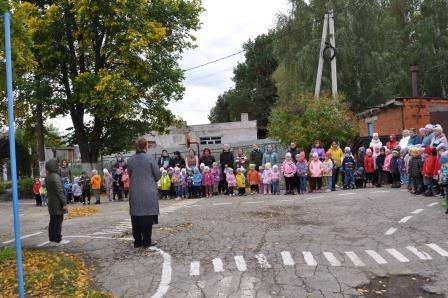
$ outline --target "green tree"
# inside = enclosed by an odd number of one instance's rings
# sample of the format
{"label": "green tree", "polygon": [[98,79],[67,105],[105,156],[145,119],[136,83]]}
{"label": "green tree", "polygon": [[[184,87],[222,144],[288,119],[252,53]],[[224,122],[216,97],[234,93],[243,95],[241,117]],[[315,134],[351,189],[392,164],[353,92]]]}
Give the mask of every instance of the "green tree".
{"label": "green tree", "polygon": [[237,65],[233,72],[234,73],[233,80],[235,83],[235,87],[220,95],[215,105],[210,112],[209,119],[212,123],[228,121],[239,121],[241,113],[245,112],[249,114],[249,120],[257,120],[258,133],[261,138],[266,137],[268,120],[271,108],[277,99],[277,91],[274,82],[271,77],[277,66],[277,62],[273,55],[272,44],[273,38],[273,34],[264,34],[256,37],[254,41],[250,40],[242,46],[245,51],[245,61]]}
{"label": "green tree", "polygon": [[268,129],[269,129],[269,137],[279,141],[286,146],[292,141],[304,148],[308,148],[312,146],[314,140],[319,139],[325,144],[329,144],[332,140],[336,139],[343,143],[357,135],[358,128],[356,118],[349,108],[342,97],[334,99],[329,94],[325,94],[317,101],[311,93],[304,93],[292,100],[279,100],[279,103],[273,108]]}
{"label": "green tree", "polygon": [[28,19],[27,28],[32,33],[33,45],[32,49],[38,66],[33,73],[30,90],[36,92],[34,81],[39,81],[44,90],[49,89],[48,96],[36,96],[35,100],[39,100],[43,103],[46,116],[52,117],[70,115],[73,125],[72,138],[79,145],[83,166],[88,167],[95,166],[100,152],[111,151],[128,145],[131,138],[152,130],[162,130],[176,120],[172,113],[165,108],[170,100],[181,100],[184,88],[181,84],[183,73],[177,62],[185,49],[192,48],[195,38],[190,31],[199,29],[199,16],[202,10],[200,0],[145,0],[123,1],[86,0],[74,1],[65,0],[51,1],[36,0],[21,2],[34,7],[34,11]]}

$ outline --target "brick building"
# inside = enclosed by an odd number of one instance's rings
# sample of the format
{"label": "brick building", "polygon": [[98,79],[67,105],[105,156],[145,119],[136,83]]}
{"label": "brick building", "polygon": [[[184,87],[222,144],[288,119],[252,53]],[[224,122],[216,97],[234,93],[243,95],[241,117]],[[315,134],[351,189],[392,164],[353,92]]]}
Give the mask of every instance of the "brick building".
{"label": "brick building", "polygon": [[387,102],[381,105],[369,109],[358,114],[359,120],[359,132],[361,138],[370,137],[375,132],[384,137],[393,134],[400,135],[403,129],[415,128],[417,130],[429,123],[442,125],[448,131],[448,98],[421,98],[417,97],[407,98],[400,97]]}

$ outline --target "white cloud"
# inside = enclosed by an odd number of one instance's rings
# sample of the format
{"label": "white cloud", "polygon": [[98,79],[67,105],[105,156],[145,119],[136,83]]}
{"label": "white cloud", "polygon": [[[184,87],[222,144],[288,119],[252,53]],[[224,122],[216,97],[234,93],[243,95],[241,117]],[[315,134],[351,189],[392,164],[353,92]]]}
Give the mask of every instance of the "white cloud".
{"label": "white cloud", "polygon": [[[185,53],[180,64],[183,70],[242,50],[242,44],[250,38],[255,38],[258,34],[267,33],[275,24],[277,14],[286,12],[289,8],[288,0],[228,0],[224,1],[210,0],[203,0],[203,5],[206,10],[201,17],[202,29],[197,32],[193,33],[197,38],[198,47]],[[170,103],[168,107],[177,115],[181,117],[190,124],[200,124],[209,122],[207,117],[210,110],[219,95],[234,85],[231,80],[233,68],[240,62],[244,60],[244,52],[233,57],[186,73],[186,78],[184,82],[186,89],[185,95],[182,101]],[[55,119],[51,121],[62,130],[72,125],[69,117]]]}

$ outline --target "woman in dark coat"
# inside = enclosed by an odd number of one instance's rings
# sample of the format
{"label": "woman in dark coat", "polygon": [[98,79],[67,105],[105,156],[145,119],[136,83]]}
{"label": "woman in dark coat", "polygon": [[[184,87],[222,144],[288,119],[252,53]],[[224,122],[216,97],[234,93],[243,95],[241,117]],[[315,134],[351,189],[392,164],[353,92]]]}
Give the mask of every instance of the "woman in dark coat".
{"label": "woman in dark coat", "polygon": [[61,180],[65,180],[63,179],[66,178],[70,181],[68,182],[73,182],[72,177],[71,169],[67,161],[67,160],[63,159],[61,163],[61,167],[59,169],[59,174],[61,178]]}
{"label": "woman in dark coat", "polygon": [[220,163],[221,167],[222,179],[220,183],[220,187],[219,188],[220,192],[223,191],[227,196],[228,192],[228,185],[226,180],[225,169],[228,167],[232,168],[234,164],[234,156],[230,149],[230,147],[228,144],[224,144],[222,153],[220,155]]}
{"label": "woman in dark coat", "polygon": [[154,158],[150,155],[146,154],[148,144],[146,139],[142,137],[136,141],[136,154],[129,159],[127,167],[130,180],[129,193],[129,201],[132,226],[132,231],[134,239],[134,248],[155,246],[157,244],[151,241],[152,231],[153,224],[158,224],[159,206],[159,199],[158,195],[157,182],[161,177],[160,170]]}
{"label": "woman in dark coat", "polygon": [[170,165],[171,160],[169,156],[168,151],[165,149],[163,149],[161,153],[161,157],[158,160],[158,164],[159,168],[162,167],[167,170]]}
{"label": "woman in dark coat", "polygon": [[171,167],[173,167],[173,168],[177,166],[180,168],[185,168],[185,161],[182,157],[179,151],[175,151],[173,154],[174,156],[171,160]]}
{"label": "woman in dark coat", "polygon": [[202,163],[206,166],[210,168],[212,168],[214,161],[215,163],[215,158],[212,154],[211,156],[211,152],[209,148],[204,148],[203,150],[203,154],[201,158],[200,159],[199,163],[201,164]]}

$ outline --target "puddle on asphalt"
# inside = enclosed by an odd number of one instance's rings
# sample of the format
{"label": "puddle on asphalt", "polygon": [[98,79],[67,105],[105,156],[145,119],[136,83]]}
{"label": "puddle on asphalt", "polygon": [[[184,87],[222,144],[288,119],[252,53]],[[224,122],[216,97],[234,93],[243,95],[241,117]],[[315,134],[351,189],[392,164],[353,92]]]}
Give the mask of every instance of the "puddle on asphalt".
{"label": "puddle on asphalt", "polygon": [[397,298],[395,297],[420,298],[432,298],[445,297],[443,295],[431,293],[423,289],[424,285],[429,285],[433,282],[431,279],[417,275],[393,275],[385,277],[376,277],[370,280],[370,283],[357,288],[358,293],[364,297],[371,298],[375,297]]}

